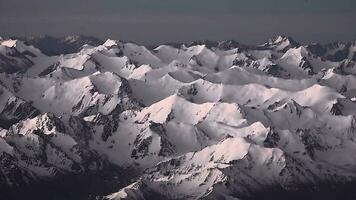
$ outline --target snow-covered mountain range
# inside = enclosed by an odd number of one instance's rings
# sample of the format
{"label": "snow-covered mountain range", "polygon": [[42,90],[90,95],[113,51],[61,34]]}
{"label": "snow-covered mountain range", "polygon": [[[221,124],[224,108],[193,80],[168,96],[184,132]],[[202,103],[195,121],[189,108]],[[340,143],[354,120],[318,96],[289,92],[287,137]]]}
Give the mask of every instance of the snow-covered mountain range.
{"label": "snow-covered mountain range", "polygon": [[6,199],[108,199],[272,199],[295,198],[354,199],[356,195],[352,191],[356,178],[356,42],[302,45],[288,37],[278,36],[261,45],[251,46],[232,41],[213,42],[200,41],[189,44],[161,45],[157,47],[147,47],[132,43],[109,39],[102,43],[95,38],[74,36],[59,39],[46,37],[26,39],[0,39],[0,195]]}

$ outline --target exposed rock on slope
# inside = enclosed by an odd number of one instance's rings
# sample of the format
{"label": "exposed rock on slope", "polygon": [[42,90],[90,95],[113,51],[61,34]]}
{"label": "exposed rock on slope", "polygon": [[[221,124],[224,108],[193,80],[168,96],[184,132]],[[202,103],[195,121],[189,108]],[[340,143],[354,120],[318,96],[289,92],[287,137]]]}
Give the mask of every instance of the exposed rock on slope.
{"label": "exposed rock on slope", "polygon": [[[265,195],[278,199],[312,195],[316,198],[333,199],[354,199],[351,187],[356,180],[356,80],[355,43],[314,44],[303,46],[288,37],[279,36],[262,45],[255,46],[243,45],[234,41],[213,42],[201,41],[185,45],[162,45],[153,49],[135,44],[112,40],[108,40],[102,44],[93,38],[69,37],[63,39],[43,38],[26,41],[1,39],[0,55],[0,195],[13,199],[34,195],[36,185],[48,185],[45,193],[37,195],[37,199],[61,198],[68,199],[87,199],[96,195],[107,199],[259,199]],[[89,181],[86,177],[93,177],[101,182],[96,183],[86,190]],[[68,186],[65,190],[57,191],[63,184]],[[50,51],[52,47],[58,47],[59,52]]]}

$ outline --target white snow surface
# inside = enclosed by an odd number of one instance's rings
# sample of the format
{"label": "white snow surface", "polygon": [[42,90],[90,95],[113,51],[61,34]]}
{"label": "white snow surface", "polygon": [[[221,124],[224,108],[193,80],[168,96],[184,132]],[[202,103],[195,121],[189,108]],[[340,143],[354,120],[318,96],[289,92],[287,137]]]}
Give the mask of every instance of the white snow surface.
{"label": "white snow surface", "polygon": [[[0,75],[0,134],[0,155],[13,157],[18,161],[11,164],[29,173],[29,177],[53,177],[58,170],[62,173],[77,173],[100,168],[98,163],[89,158],[102,159],[116,166],[135,169],[140,173],[139,178],[106,198],[110,199],[142,199],[149,198],[148,194],[158,194],[167,199],[238,198],[275,185],[293,189],[303,184],[316,184],[320,181],[355,181],[356,175],[356,64],[350,60],[337,62],[321,58],[309,51],[307,47],[298,45],[289,39],[282,36],[251,49],[235,48],[226,50],[200,45],[175,47],[167,45],[161,45],[154,49],[132,43],[110,40],[96,47],[86,45],[77,53],[48,57],[34,47],[17,40],[6,40],[1,42],[0,51],[2,55],[14,50],[33,63],[27,70],[14,73],[3,71]],[[20,114],[27,111],[18,105],[26,102],[39,112],[37,116],[27,118]],[[8,113],[16,114],[15,121],[9,120]],[[349,51],[355,52],[356,47],[352,46]]]}

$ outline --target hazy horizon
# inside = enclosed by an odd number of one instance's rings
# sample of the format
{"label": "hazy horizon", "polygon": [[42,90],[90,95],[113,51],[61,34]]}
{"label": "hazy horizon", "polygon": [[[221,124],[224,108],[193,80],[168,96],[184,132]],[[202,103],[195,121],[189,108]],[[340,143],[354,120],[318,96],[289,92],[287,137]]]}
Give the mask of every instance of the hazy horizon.
{"label": "hazy horizon", "polygon": [[351,0],[272,0],[268,1],[256,0],[247,1],[241,0],[196,0],[192,1],[184,0],[133,0],[129,1],[117,0],[106,0],[102,1],[90,0],[65,0],[61,1],[47,0],[34,0],[30,1],[16,0],[9,1],[0,0],[0,27],[4,27],[0,31],[0,35],[6,37],[12,36],[19,37],[46,35],[57,36],[74,35],[85,35],[97,37],[104,39],[111,38],[133,41],[143,44],[156,44],[170,42],[186,42],[206,39],[215,41],[232,39],[247,44],[259,44],[276,35],[287,35],[302,43],[317,42],[326,43],[332,41],[350,41],[356,39],[356,28],[354,24],[356,17],[356,2]]}

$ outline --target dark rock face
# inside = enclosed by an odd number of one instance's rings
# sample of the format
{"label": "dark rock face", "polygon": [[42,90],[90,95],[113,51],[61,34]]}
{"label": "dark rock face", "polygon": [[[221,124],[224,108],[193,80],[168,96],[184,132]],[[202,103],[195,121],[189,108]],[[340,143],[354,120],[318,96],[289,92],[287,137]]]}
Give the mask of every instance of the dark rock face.
{"label": "dark rock face", "polygon": [[355,58],[355,52],[352,52],[352,48],[354,44],[353,42],[344,43],[338,42],[333,42],[335,43],[323,44],[317,44],[319,43],[308,45],[307,48],[309,50],[314,54],[326,60],[329,60],[335,62],[339,62],[345,60],[349,60],[356,61]]}
{"label": "dark rock face", "polygon": [[33,66],[33,62],[30,60],[23,54],[19,52],[14,48],[9,48],[7,54],[3,55],[5,54],[0,53],[0,73],[6,72],[6,73],[10,74],[18,72],[23,72],[25,71],[32,66]]}
{"label": "dark rock face", "polygon": [[28,118],[32,118],[40,114],[38,110],[33,107],[30,103],[26,102],[17,102],[22,100],[16,99],[16,101],[10,102],[8,102],[5,108],[0,114],[0,124],[3,126],[0,128],[4,128],[7,129],[12,125],[20,121]]}
{"label": "dark rock face", "polygon": [[6,89],[0,85],[0,98],[6,101],[6,102],[3,108],[0,112],[0,128],[8,129],[11,126],[23,120],[27,119],[32,118],[40,114],[40,113],[37,109],[32,106],[32,104],[14,96]]}

